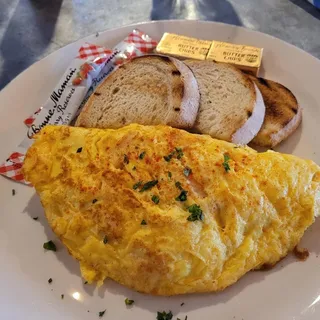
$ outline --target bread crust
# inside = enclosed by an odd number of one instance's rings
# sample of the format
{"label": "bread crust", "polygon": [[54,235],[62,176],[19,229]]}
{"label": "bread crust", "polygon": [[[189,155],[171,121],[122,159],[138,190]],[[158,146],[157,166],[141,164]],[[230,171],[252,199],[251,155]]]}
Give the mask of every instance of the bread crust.
{"label": "bread crust", "polygon": [[259,146],[272,148],[281,142],[294,132],[302,121],[302,109],[293,93],[286,87],[274,81],[250,76],[250,78],[259,88],[263,96],[266,108],[266,113],[264,122],[257,136],[253,139],[252,143]]}
{"label": "bread crust", "polygon": [[232,137],[232,142],[238,144],[246,144],[250,142],[257,134],[261,127],[264,120],[265,114],[265,106],[262,95],[260,91],[257,86],[253,82],[255,93],[255,106],[253,110],[252,114],[240,129],[236,131]]}

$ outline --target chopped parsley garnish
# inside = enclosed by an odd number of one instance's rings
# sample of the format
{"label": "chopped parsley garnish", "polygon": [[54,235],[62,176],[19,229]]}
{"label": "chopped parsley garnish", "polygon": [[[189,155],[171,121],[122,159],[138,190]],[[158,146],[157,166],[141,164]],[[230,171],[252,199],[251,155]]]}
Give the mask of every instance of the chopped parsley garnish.
{"label": "chopped parsley garnish", "polygon": [[170,162],[170,161],[176,154],[177,158],[177,159],[181,159],[181,158],[184,154],[182,150],[182,148],[175,148],[175,150],[170,153],[166,156],[164,156],[164,160],[168,162]]}
{"label": "chopped parsley garnish", "polygon": [[99,314],[99,318],[102,318],[104,315],[106,311],[106,308],[104,311],[100,311]]}
{"label": "chopped parsley garnish", "polygon": [[204,220],[204,216],[202,211],[199,205],[195,204],[193,204],[187,208],[188,210],[191,214],[187,219],[189,221],[194,221],[199,220],[203,221]]}
{"label": "chopped parsley garnish", "polygon": [[49,278],[48,281],[49,284],[51,284],[53,280],[51,279],[53,278]]}
{"label": "chopped parsley garnish", "polygon": [[38,220],[38,217],[33,217],[33,220],[36,220],[34,221]]}
{"label": "chopped parsley garnish", "polygon": [[108,239],[107,236],[104,236],[103,243],[106,244],[108,243]]}
{"label": "chopped parsley garnish", "polygon": [[127,298],[125,300],[125,304],[128,306],[132,305],[133,303],[134,305],[134,300],[131,300]]}
{"label": "chopped parsley garnish", "polygon": [[139,192],[142,192],[148,190],[152,188],[156,185],[157,185],[158,181],[159,180],[152,180],[150,181],[145,183],[142,187]]}
{"label": "chopped parsley garnish", "polygon": [[159,204],[160,200],[160,198],[158,196],[154,195],[153,195],[151,199],[152,199],[152,200],[155,204]]}
{"label": "chopped parsley garnish", "polygon": [[142,182],[143,181],[140,181],[138,182],[133,185],[133,189],[135,190],[139,188],[141,186]]}
{"label": "chopped parsley garnish", "polygon": [[144,220],[142,220],[141,223],[141,225],[147,225],[147,222]]}
{"label": "chopped parsley garnish", "polygon": [[15,189],[12,189],[12,196],[15,196],[16,192]]}
{"label": "chopped parsley garnish", "polygon": [[171,180],[172,176],[172,173],[170,172],[168,172],[168,176]]}
{"label": "chopped parsley garnish", "polygon": [[169,155],[165,156],[164,155],[164,159],[166,162],[170,162],[170,161],[175,154],[175,151],[171,152]]}
{"label": "chopped parsley garnish", "polygon": [[182,202],[187,200],[187,193],[189,193],[185,190],[182,190],[179,196],[175,198],[176,201],[180,201]]}
{"label": "chopped parsley garnish", "polygon": [[129,159],[127,155],[125,153],[124,158],[124,160],[123,160],[125,164],[129,164]]}
{"label": "chopped parsley garnish", "polygon": [[180,182],[178,180],[176,183],[175,181],[175,185],[178,189],[182,190],[182,187]]}
{"label": "chopped parsley garnish", "polygon": [[229,155],[225,154],[224,155],[224,162],[222,164],[226,172],[228,172],[230,169],[229,163],[228,163],[230,159]]}
{"label": "chopped parsley garnish", "polygon": [[61,298],[63,301],[64,297],[64,294],[61,294]]}
{"label": "chopped parsley garnish", "polygon": [[184,154],[182,150],[182,148],[175,148],[175,149],[177,153],[177,159],[181,159],[181,158]]}
{"label": "chopped parsley garnish", "polygon": [[173,315],[171,311],[168,312],[168,313],[164,311],[162,312],[157,312],[157,320],[171,320],[173,317]]}
{"label": "chopped parsley garnish", "polygon": [[92,204],[96,203],[98,200],[97,199],[93,199],[92,202]]}
{"label": "chopped parsley garnish", "polygon": [[182,306],[186,303],[183,302],[179,305]]}
{"label": "chopped parsley garnish", "polygon": [[77,149],[77,153],[81,153],[82,151],[82,147],[81,147]]}
{"label": "chopped parsley garnish", "polygon": [[57,251],[56,246],[53,241],[49,240],[51,241],[49,241],[43,244],[43,248],[47,250],[56,251],[56,249]]}
{"label": "chopped parsley garnish", "polygon": [[192,169],[188,167],[185,167],[183,171],[184,175],[187,177],[192,173]]}
{"label": "chopped parsley garnish", "polygon": [[84,283],[85,285],[88,284],[88,281],[85,281]]}
{"label": "chopped parsley garnish", "polygon": [[145,151],[141,153],[140,152],[139,158],[142,160],[145,156],[146,152]]}

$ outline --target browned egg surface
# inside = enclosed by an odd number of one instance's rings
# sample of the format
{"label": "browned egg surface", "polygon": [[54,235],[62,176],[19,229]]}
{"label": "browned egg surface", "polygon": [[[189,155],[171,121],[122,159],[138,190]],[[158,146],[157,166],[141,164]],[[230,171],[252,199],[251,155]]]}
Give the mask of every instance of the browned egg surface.
{"label": "browned egg surface", "polygon": [[47,126],[41,132],[27,154],[23,168],[25,176],[34,186],[41,199],[49,224],[67,248],[72,256],[79,260],[83,277],[90,283],[96,281],[100,284],[108,277],[120,283],[141,292],[162,295],[170,295],[221,290],[232,284],[250,270],[260,268],[264,265],[274,265],[298,244],[306,229],[312,224],[320,209],[320,169],[314,162],[289,155],[272,152],[258,153],[248,147],[241,147],[203,135],[192,134],[165,126],[143,126],[134,124],[117,130],[88,129],[63,126]]}

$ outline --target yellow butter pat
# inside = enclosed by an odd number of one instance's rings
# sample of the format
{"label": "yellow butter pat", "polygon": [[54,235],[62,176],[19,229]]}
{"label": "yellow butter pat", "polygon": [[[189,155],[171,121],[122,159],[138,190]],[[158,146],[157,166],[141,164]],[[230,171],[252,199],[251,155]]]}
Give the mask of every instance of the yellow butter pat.
{"label": "yellow butter pat", "polygon": [[254,75],[258,74],[261,63],[263,50],[264,49],[250,46],[233,44],[224,42],[216,41],[212,41],[212,44],[207,55],[206,59],[224,63],[233,64],[240,69],[248,72]]}
{"label": "yellow butter pat", "polygon": [[211,41],[201,40],[194,38],[178,35],[176,34],[164,33],[156,49],[157,52],[163,54],[170,55],[182,58],[188,58],[200,60],[205,60],[212,42]]}

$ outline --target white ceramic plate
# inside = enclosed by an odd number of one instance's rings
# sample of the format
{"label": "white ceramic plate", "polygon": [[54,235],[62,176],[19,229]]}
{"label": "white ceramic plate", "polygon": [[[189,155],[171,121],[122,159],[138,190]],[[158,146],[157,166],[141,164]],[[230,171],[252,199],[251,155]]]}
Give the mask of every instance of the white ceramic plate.
{"label": "white ceramic plate", "polygon": [[[306,262],[298,262],[294,257],[289,256],[278,264],[273,270],[265,272],[251,272],[234,285],[221,293],[193,295],[165,298],[139,294],[108,280],[103,287],[97,289],[92,285],[84,285],[80,275],[78,263],[70,257],[64,248],[58,243],[58,253],[45,252],[41,246],[50,238],[59,243],[46,222],[40,202],[33,189],[0,177],[0,201],[2,209],[0,213],[0,319],[42,319],[98,319],[98,312],[107,309],[103,319],[156,319],[156,311],[172,310],[174,317],[184,319],[187,314],[189,320],[201,319],[276,320],[320,319],[320,246],[320,223],[319,219],[305,234],[302,244],[310,250],[311,255]],[[24,136],[26,129],[22,122],[24,118],[34,111],[43,103],[82,43],[87,41],[112,47],[126,36],[136,26],[158,40],[165,31],[206,39],[226,40],[235,43],[253,45],[264,48],[263,67],[260,75],[284,84],[294,92],[304,109],[302,125],[278,150],[311,159],[320,164],[319,136],[320,116],[320,89],[319,85],[320,61],[305,52],[282,41],[264,34],[229,25],[192,21],[166,21],[148,23],[102,32],[98,37],[94,35],[61,49],[32,66],[17,78],[0,93],[0,161],[4,160]],[[123,302],[126,297],[135,300],[135,305],[128,309]],[[48,284],[49,277],[53,279],[52,284]],[[31,219],[36,216],[40,217],[38,221]],[[13,187],[16,191],[16,195],[12,196]],[[60,294],[64,294],[63,301]]]}

